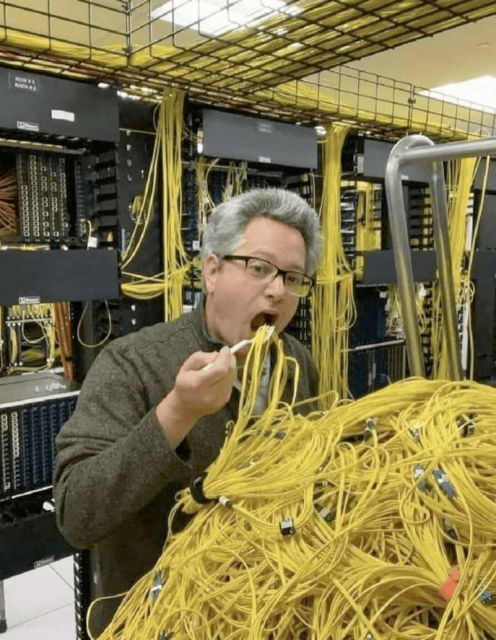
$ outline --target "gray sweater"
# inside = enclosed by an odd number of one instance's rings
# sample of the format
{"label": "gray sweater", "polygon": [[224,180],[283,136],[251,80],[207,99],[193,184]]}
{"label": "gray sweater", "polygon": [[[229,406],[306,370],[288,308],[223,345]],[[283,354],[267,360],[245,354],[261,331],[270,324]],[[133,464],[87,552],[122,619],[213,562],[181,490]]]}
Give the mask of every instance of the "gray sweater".
{"label": "gray sweater", "polygon": [[[92,598],[124,593],[154,565],[161,554],[166,535],[168,515],[175,501],[175,492],[186,486],[216,458],[225,437],[225,424],[236,418],[239,393],[234,389],[230,402],[216,414],[202,419],[176,450],[169,446],[155,415],[155,406],[172,390],[179,368],[193,352],[218,350],[222,345],[210,338],[205,325],[203,309],[199,308],[171,323],[161,323],[116,340],[100,353],[85,379],[74,414],[57,436],[57,464],[54,482],[54,490],[59,528],[72,545],[81,549],[91,549]],[[297,358],[300,364],[299,399],[315,397],[319,391],[317,374],[309,353],[296,339],[284,333],[285,352]],[[113,600],[95,607],[93,633],[98,636],[110,619],[120,601]],[[187,519],[179,517],[174,528],[181,529]],[[288,401],[292,382],[290,374],[286,398]]]}

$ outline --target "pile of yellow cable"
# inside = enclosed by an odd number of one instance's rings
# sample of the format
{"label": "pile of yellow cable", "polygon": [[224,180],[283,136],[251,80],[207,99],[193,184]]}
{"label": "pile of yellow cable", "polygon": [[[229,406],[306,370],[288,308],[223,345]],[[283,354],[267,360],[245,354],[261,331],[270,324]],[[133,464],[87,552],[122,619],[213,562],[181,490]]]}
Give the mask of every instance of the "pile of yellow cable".
{"label": "pile of yellow cable", "polygon": [[[258,420],[251,417],[264,349],[263,336],[258,334],[246,368],[240,417],[236,424],[229,425],[229,436],[218,458],[194,486],[181,492],[176,509],[197,513],[185,530],[169,539],[155,567],[130,590],[101,640],[121,639],[160,640],[284,640],[450,639],[490,638],[496,628],[496,561],[494,528],[496,520],[496,390],[477,383],[416,379],[404,380],[356,401],[338,402],[327,412],[297,415],[297,405],[285,406],[278,401],[289,369],[298,365],[284,358],[280,343],[272,341],[277,353],[268,408]],[[456,568],[460,579],[450,578]]]}

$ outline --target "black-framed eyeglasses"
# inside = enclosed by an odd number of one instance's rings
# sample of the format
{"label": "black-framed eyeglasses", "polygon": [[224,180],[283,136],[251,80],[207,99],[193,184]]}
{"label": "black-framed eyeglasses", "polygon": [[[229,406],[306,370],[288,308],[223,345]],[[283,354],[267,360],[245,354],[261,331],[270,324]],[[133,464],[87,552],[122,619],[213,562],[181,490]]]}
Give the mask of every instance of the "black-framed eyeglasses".
{"label": "black-framed eyeglasses", "polygon": [[252,256],[236,255],[226,255],[221,258],[224,260],[239,260],[245,262],[245,269],[249,276],[261,283],[270,284],[277,276],[281,275],[284,283],[288,290],[294,295],[300,297],[305,297],[309,292],[314,283],[314,279],[305,274],[294,271],[281,269],[267,260]]}

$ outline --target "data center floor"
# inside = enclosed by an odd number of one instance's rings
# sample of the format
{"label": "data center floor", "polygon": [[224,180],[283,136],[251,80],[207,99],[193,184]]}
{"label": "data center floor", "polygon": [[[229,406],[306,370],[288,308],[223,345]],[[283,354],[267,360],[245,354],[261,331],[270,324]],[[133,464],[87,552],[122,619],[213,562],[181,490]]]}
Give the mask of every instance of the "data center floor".
{"label": "data center floor", "polygon": [[73,561],[72,556],[53,563],[8,579],[4,581],[7,625],[7,632],[0,635],[1,640],[76,640],[73,577]]}

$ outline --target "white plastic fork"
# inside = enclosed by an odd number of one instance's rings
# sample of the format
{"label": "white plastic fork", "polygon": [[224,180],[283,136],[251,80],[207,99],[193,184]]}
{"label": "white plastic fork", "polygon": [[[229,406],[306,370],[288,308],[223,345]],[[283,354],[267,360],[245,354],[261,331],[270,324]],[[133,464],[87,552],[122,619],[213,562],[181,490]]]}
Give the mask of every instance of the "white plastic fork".
{"label": "white plastic fork", "polygon": [[[233,355],[242,348],[252,343],[255,338],[255,337],[249,339],[244,339],[234,345],[230,347],[230,351]],[[264,338],[264,342],[268,341],[272,335],[275,329],[275,325],[261,325],[267,327],[267,331]],[[214,361],[205,366],[202,370],[205,371],[209,370],[214,364]]]}

